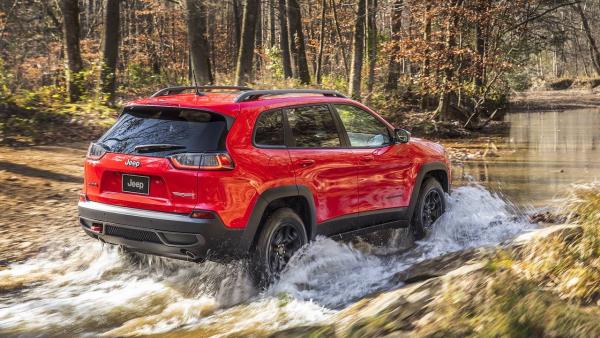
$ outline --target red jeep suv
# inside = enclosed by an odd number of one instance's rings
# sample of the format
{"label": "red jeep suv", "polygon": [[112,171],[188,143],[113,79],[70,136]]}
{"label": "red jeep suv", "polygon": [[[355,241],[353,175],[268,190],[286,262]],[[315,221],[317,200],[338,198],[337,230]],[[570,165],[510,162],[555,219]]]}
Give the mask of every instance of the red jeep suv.
{"label": "red jeep suv", "polygon": [[97,141],[90,145],[85,164],[85,180],[78,207],[81,226],[87,234],[104,242],[121,246],[133,251],[195,261],[250,257],[262,281],[271,281],[279,274],[295,251],[317,236],[343,237],[386,228],[409,227],[416,238],[422,238],[435,220],[445,211],[445,194],[450,188],[450,166],[443,147],[438,144],[410,137],[407,131],[395,128],[367,107],[334,91],[322,90],[254,90],[244,87],[213,86],[209,87],[174,87],[161,90],[149,98],[135,101],[125,106],[116,123]]}

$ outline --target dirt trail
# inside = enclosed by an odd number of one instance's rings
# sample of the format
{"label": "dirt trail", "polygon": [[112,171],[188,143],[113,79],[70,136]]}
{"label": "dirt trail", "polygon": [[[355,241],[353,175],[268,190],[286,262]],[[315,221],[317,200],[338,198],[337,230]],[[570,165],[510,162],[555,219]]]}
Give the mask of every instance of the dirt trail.
{"label": "dirt trail", "polygon": [[82,143],[66,147],[44,146],[20,148],[0,147],[0,269],[10,263],[22,260],[38,252],[51,241],[65,242],[66,243],[81,239],[87,240],[79,230],[78,226],[76,205],[82,181],[82,167],[86,144]]}

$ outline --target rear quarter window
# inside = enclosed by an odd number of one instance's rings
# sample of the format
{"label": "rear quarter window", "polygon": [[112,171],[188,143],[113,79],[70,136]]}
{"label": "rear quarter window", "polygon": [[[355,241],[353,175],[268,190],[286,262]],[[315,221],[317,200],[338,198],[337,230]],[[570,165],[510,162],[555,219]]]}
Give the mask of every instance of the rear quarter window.
{"label": "rear quarter window", "polygon": [[283,115],[282,111],[272,111],[270,112],[266,112],[261,114],[258,119],[255,126],[254,143],[258,146],[285,146],[284,137],[284,130]]}

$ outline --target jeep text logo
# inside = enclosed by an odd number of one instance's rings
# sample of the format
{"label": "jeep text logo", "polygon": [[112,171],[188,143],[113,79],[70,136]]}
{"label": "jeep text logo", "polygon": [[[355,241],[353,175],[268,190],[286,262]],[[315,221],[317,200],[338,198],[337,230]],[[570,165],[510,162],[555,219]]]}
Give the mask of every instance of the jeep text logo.
{"label": "jeep text logo", "polygon": [[144,183],[142,182],[137,182],[132,179],[131,179],[127,182],[127,186],[131,188],[135,188],[139,190],[143,190],[144,188]]}
{"label": "jeep text logo", "polygon": [[133,161],[130,159],[128,159],[125,163],[126,166],[138,167],[142,164],[138,161]]}

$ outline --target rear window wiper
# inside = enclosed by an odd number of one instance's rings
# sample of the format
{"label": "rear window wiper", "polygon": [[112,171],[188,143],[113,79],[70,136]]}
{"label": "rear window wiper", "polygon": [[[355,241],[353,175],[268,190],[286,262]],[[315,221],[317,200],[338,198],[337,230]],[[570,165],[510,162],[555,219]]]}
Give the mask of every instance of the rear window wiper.
{"label": "rear window wiper", "polygon": [[162,151],[164,151],[186,149],[186,146],[174,144],[147,144],[143,145],[139,145],[134,147],[134,150],[141,153],[145,152]]}

